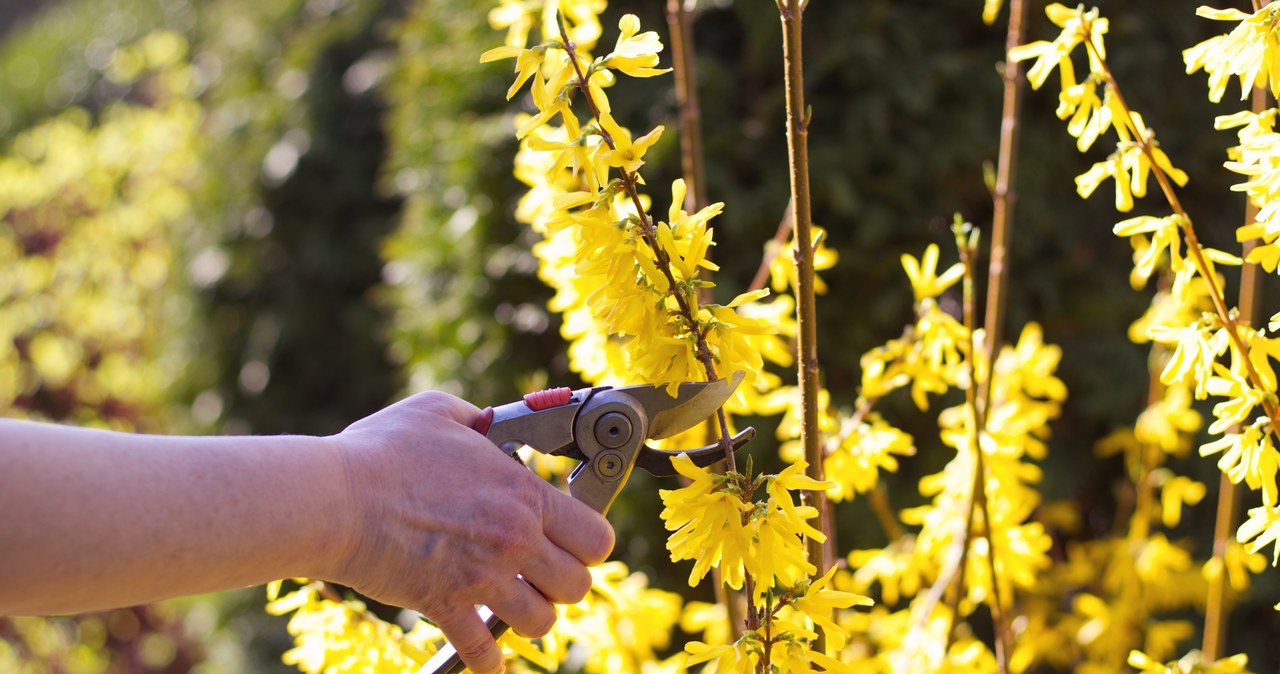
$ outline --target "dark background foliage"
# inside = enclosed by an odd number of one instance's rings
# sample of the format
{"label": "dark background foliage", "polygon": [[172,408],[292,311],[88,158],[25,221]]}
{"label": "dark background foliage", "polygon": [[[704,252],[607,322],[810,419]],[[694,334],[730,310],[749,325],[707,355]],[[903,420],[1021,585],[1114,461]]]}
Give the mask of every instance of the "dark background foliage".
{"label": "dark background foliage", "polygon": [[[201,192],[203,235],[189,244],[208,272],[192,275],[204,304],[197,330],[203,356],[191,365],[188,398],[212,404],[210,431],[331,433],[409,390],[444,387],[481,405],[504,402],[533,385],[576,385],[529,248],[532,238],[511,217],[521,188],[511,175],[511,115],[526,101],[504,102],[509,64],[478,64],[478,54],[502,39],[485,24],[487,3],[446,0],[66,0],[24,17],[0,44],[0,138],[7,138],[66,104],[95,108],[127,94],[102,79],[94,54],[163,26],[186,34],[208,86],[202,94],[213,147]],[[992,211],[982,167],[994,159],[998,142],[1003,28],[982,25],[978,0],[812,1],[806,16],[806,81],[812,112],[813,216],[842,256],[819,303],[822,375],[840,405],[854,402],[862,352],[899,333],[910,317],[911,294],[898,257],[940,243],[945,263],[955,259],[948,227],[955,212],[985,229]],[[1035,320],[1064,352],[1060,373],[1072,393],[1044,466],[1046,500],[1073,499],[1090,525],[1104,531],[1125,475],[1119,459],[1095,460],[1092,443],[1137,418],[1145,396],[1146,348],[1129,343],[1124,331],[1151,295],[1128,287],[1129,246],[1109,233],[1116,219],[1107,185],[1085,203],[1074,194],[1073,177],[1109,152],[1100,145],[1081,157],[1055,116],[1056,78],[1041,91],[1027,94],[1011,271],[1008,336]],[[778,18],[769,2],[702,2],[695,29],[709,196],[728,205],[716,224],[719,300],[745,289],[788,203]],[[1229,249],[1244,208],[1221,164],[1234,136],[1212,131],[1212,118],[1245,106],[1208,104],[1202,75],[1185,77],[1178,53],[1219,28],[1194,16],[1196,1],[1103,3],[1115,73],[1176,164],[1191,174],[1185,201],[1209,243]],[[628,81],[611,93],[617,119],[636,130],[666,123],[669,132],[650,154],[645,176],[651,186],[665,185],[680,171],[671,79]],[[638,479],[613,514],[623,557],[678,589],[685,572],[664,563],[655,480]],[[885,402],[884,413],[914,433],[922,453],[892,479],[894,506],[913,505],[915,480],[943,464],[933,419],[897,396]],[[1257,601],[1238,610],[1230,648],[1250,646],[1256,668],[1276,667],[1255,636],[1275,630],[1275,581],[1263,580]],[[842,548],[877,546],[883,538],[861,503],[840,508]],[[1212,530],[1212,507],[1200,506],[1176,532],[1205,556]],[[625,10],[665,34],[661,1],[612,2],[606,32]],[[1216,486],[1217,470],[1206,460],[1190,459],[1177,468]],[[1031,38],[1053,37],[1038,8],[1031,17]],[[764,462],[774,454],[767,432],[751,451]],[[1134,212],[1163,213],[1159,201],[1150,198]],[[15,16],[17,4],[0,11],[0,27]]]}

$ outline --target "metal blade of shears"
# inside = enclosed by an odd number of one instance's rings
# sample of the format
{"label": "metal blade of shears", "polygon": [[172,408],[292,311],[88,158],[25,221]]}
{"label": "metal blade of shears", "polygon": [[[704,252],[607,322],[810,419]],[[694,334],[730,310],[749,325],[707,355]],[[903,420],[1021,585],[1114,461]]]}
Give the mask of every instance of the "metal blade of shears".
{"label": "metal blade of shears", "polygon": [[730,377],[708,382],[691,382],[681,383],[674,397],[669,395],[665,387],[648,385],[624,387],[619,390],[634,398],[643,405],[649,417],[648,439],[668,438],[693,427],[709,418],[728,401],[745,376],[745,372],[737,371]]}

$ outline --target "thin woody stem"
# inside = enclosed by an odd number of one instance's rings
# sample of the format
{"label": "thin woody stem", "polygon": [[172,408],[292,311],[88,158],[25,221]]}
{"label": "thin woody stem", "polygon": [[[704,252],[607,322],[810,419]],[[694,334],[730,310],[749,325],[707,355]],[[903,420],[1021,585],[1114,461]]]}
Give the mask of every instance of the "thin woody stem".
{"label": "thin woody stem", "polygon": [[889,502],[887,491],[880,483],[868,493],[868,503],[885,533],[891,543],[898,541],[903,537],[904,533]]}
{"label": "thin woody stem", "polygon": [[[987,361],[993,367],[1003,341],[1003,332],[1007,302],[1008,269],[1007,260],[1013,226],[1016,187],[1017,150],[1021,128],[1020,122],[1023,94],[1025,87],[1021,76],[1022,66],[1006,55],[1024,41],[1028,0],[1010,0],[1010,14],[1006,40],[1006,54],[1003,77],[1004,85],[1001,131],[996,180],[993,192],[992,239],[989,264],[985,322]],[[983,384],[979,396],[985,406],[989,405],[990,383],[989,377]]]}
{"label": "thin woody stem", "polygon": [[[966,402],[971,418],[971,443],[974,454],[974,476],[969,504],[965,545],[966,552],[977,534],[977,520],[980,512],[983,523],[984,536],[987,540],[987,558],[991,583],[991,607],[993,620],[996,626],[995,651],[998,672],[1008,673],[1007,658],[1011,644],[1009,639],[1010,629],[1004,612],[995,560],[996,548],[993,534],[994,530],[986,491],[987,469],[981,438],[985,423],[985,409],[979,398],[979,389],[989,390],[989,382],[978,382],[978,369],[976,365],[977,345],[975,337],[974,276],[976,261],[976,240],[961,229],[957,234],[964,274],[963,285],[963,307],[964,321],[968,334],[968,343],[970,383],[966,390]],[[953,599],[953,615],[958,606],[959,596],[963,593],[966,568],[962,558],[959,570],[959,579]],[[953,618],[948,638],[948,646],[958,621]]]}
{"label": "thin woody stem", "polygon": [[[1129,129],[1138,145],[1151,165],[1151,171],[1172,210],[1180,217],[1181,230],[1191,257],[1200,275],[1206,283],[1216,313],[1244,366],[1250,385],[1258,391],[1267,391],[1249,356],[1249,348],[1241,336],[1239,323],[1225,304],[1224,293],[1204,256],[1190,216],[1180,202],[1171,180],[1155,161],[1151,138],[1134,127],[1131,112],[1106,61],[1093,47],[1091,36],[1086,33],[1083,40],[1086,47],[1096,58],[1102,69],[1102,74],[1124,115],[1122,121]],[[1261,403],[1269,419],[1280,419],[1280,408],[1273,396],[1263,397]]]}
{"label": "thin woody stem", "polygon": [[[782,41],[786,90],[787,132],[790,176],[797,276],[798,367],[802,414],[801,440],[808,465],[806,471],[809,478],[824,480],[823,453],[818,404],[820,371],[817,350],[815,280],[809,186],[808,137],[808,115],[804,100],[802,38],[803,5],[799,0],[779,0],[778,5],[782,26]],[[826,537],[826,544],[812,539],[808,541],[809,560],[816,568],[816,576],[822,576],[834,560],[834,533],[824,490],[805,491],[805,500],[818,511],[817,527]],[[824,640],[820,631],[815,650],[824,650]]]}
{"label": "thin woody stem", "polygon": [[709,204],[706,194],[703,145],[696,73],[693,54],[692,16],[686,8],[683,0],[668,0],[666,8],[676,86],[676,92],[680,125],[680,138],[683,176],[688,186],[685,208],[690,212],[696,212]]}
{"label": "thin woody stem", "polygon": [[[685,7],[683,0],[667,0],[666,14],[670,38],[680,130],[679,135],[683,176],[687,186],[684,208],[690,212],[698,212],[707,205],[701,128],[696,73],[693,56],[692,17]],[[721,569],[717,566],[712,569],[712,584],[717,602],[725,606],[731,633],[735,639],[741,636],[744,624],[738,596],[723,581]],[[703,425],[708,439],[718,435],[717,419]],[[709,289],[699,288],[699,303],[709,302]]]}
{"label": "thin woody stem", "polygon": [[[619,166],[619,182],[635,207],[642,237],[655,254],[655,263],[666,279],[670,293],[676,300],[679,314],[684,320],[690,332],[695,337],[695,356],[703,366],[709,381],[719,379],[714,364],[714,358],[707,344],[705,332],[701,328],[693,309],[671,270],[670,257],[657,240],[656,228],[645,209],[638,191],[639,179],[637,173]],[[582,94],[594,118],[599,122],[602,114],[588,86],[588,77],[584,72],[577,58],[576,46],[568,37],[564,23],[561,19],[558,23],[563,46],[577,76],[576,86]],[[720,445],[724,449],[727,471],[736,472],[736,462],[724,410],[720,407],[717,411],[717,419],[720,431]],[[599,131],[602,139],[611,150],[617,150],[616,140],[602,127]]]}
{"label": "thin woody stem", "polygon": [[[1228,547],[1236,527],[1238,488],[1224,472],[1220,477],[1214,536],[1213,555],[1219,566],[1219,573],[1210,580],[1206,604],[1202,652],[1207,663],[1216,660],[1223,656],[1229,611],[1228,598],[1229,586],[1223,566]],[[1261,275],[1257,264],[1246,264],[1242,270],[1238,308],[1240,320],[1251,326],[1257,324],[1261,290]],[[1252,93],[1252,111],[1258,115],[1268,108],[1270,100],[1265,89],[1256,86]],[[1245,223],[1253,223],[1256,219],[1259,209],[1247,198]],[[1255,240],[1244,243],[1243,258],[1256,246]],[[1255,11],[1260,9],[1260,0],[1254,0]],[[1238,427],[1231,432],[1240,432]]]}
{"label": "thin woody stem", "polygon": [[759,266],[748,289],[748,292],[763,289],[769,281],[770,267],[777,255],[781,253],[791,235],[793,224],[793,210],[790,204],[779,223],[777,230],[771,242],[773,244],[771,252],[766,253]]}

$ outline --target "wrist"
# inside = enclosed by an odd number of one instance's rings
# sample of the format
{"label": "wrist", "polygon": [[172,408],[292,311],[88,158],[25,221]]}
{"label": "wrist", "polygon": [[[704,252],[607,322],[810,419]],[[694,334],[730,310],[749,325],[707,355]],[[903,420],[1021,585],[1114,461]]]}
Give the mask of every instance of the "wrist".
{"label": "wrist", "polygon": [[315,437],[317,448],[317,463],[323,469],[318,477],[320,485],[317,491],[324,495],[319,511],[309,515],[318,526],[318,545],[314,547],[314,555],[306,561],[304,577],[343,583],[347,564],[358,548],[364,520],[360,503],[356,496],[354,473],[349,449],[340,435]]}

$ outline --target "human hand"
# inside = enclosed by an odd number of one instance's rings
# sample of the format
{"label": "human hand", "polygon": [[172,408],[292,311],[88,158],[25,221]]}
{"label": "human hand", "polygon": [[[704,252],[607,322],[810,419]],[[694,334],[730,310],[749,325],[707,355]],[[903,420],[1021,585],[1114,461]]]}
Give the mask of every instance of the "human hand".
{"label": "human hand", "polygon": [[614,546],[613,530],[603,516],[534,475],[469,427],[480,416],[477,407],[444,393],[423,393],[402,401],[356,423],[332,438],[343,457],[354,515],[346,554],[327,579],[347,585],[374,599],[421,612],[439,626],[469,669],[479,674],[502,671],[502,653],[473,607],[483,603],[521,635],[532,637],[546,635],[557,617],[550,603],[576,603],[590,590],[591,578],[586,567],[604,561]]}

